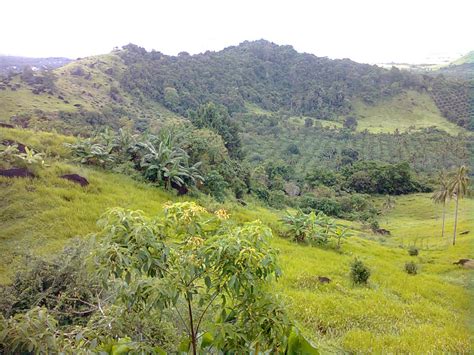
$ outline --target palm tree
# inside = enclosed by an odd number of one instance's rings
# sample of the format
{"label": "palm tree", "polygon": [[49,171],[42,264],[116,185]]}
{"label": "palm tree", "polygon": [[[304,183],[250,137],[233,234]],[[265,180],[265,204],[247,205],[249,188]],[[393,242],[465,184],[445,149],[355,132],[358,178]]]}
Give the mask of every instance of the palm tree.
{"label": "palm tree", "polygon": [[455,220],[453,238],[453,245],[455,245],[456,237],[457,224],[458,214],[458,209],[459,199],[460,199],[467,195],[469,182],[468,169],[463,165],[454,173],[449,183],[448,188],[450,195],[451,196],[456,198]]}
{"label": "palm tree", "polygon": [[444,170],[439,175],[439,185],[437,190],[433,193],[432,198],[435,203],[443,204],[442,225],[442,239],[444,236],[445,226],[446,206],[449,201],[450,197],[449,184],[448,176]]}

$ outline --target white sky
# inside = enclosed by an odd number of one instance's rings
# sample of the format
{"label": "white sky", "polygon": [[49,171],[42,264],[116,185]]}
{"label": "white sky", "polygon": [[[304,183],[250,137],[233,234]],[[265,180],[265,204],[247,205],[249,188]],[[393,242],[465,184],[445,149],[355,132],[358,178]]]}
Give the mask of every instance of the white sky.
{"label": "white sky", "polygon": [[444,56],[455,57],[474,49],[473,34],[474,1],[470,0],[328,0],[322,1],[280,0],[214,0],[38,0],[0,0],[0,53],[5,54],[31,56],[64,56],[73,58],[110,52],[114,46],[121,46],[131,42],[146,48],[170,54],[186,51],[192,54],[210,50],[219,50],[246,40],[265,39],[281,44],[292,44],[296,50],[334,58],[349,58],[361,62],[424,62],[428,58]]}

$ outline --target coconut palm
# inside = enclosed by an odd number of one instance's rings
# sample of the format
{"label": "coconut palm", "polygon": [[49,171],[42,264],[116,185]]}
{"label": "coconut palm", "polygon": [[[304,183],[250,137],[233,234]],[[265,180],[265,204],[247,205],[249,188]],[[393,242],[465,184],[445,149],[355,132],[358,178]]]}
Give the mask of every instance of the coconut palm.
{"label": "coconut palm", "polygon": [[432,198],[434,202],[443,205],[442,224],[442,239],[444,236],[445,226],[446,206],[450,199],[449,182],[448,176],[444,170],[439,175],[439,182],[438,189],[433,193]]}
{"label": "coconut palm", "polygon": [[455,218],[453,238],[453,245],[455,245],[456,239],[457,222],[458,216],[459,199],[463,198],[467,195],[468,191],[469,183],[468,169],[464,165],[457,169],[457,170],[452,176],[449,182],[448,187],[449,192],[451,197],[456,198]]}

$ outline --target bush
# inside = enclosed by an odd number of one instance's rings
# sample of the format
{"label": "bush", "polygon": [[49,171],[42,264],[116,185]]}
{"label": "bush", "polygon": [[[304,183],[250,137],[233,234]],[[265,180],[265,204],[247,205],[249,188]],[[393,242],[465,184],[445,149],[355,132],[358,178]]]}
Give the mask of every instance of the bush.
{"label": "bush", "polygon": [[419,254],[419,250],[415,246],[411,246],[408,250],[408,254],[411,256],[417,256]]}
{"label": "bush", "polygon": [[322,197],[320,198],[314,197],[311,195],[306,195],[301,198],[299,207],[306,213],[313,211],[322,212],[326,215],[338,217],[342,216],[341,215],[341,207],[337,200],[330,198]]}
{"label": "bush", "polygon": [[366,284],[370,276],[370,270],[361,260],[355,259],[351,265],[351,271],[350,275],[352,280],[355,284]]}
{"label": "bush", "polygon": [[278,191],[270,191],[269,193],[269,197],[268,202],[269,206],[278,209],[280,209],[284,207],[286,203],[286,196],[284,192],[280,190],[276,190]]}
{"label": "bush", "polygon": [[412,262],[409,262],[405,263],[405,270],[408,274],[415,275],[417,274],[418,268],[415,262],[410,261]]}

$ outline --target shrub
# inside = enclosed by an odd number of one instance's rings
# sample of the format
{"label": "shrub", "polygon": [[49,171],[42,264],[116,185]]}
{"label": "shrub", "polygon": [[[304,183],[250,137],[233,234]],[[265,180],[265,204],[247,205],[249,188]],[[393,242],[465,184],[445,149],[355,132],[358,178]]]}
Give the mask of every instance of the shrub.
{"label": "shrub", "polygon": [[269,206],[275,208],[280,209],[284,207],[285,206],[286,196],[284,192],[280,190],[276,190],[278,191],[270,191],[269,193],[269,197],[268,202]]}
{"label": "shrub", "polygon": [[314,197],[311,195],[306,195],[301,198],[299,207],[305,212],[308,213],[314,211],[322,212],[327,215],[332,216],[341,217],[341,207],[337,200],[330,198],[323,197],[321,198]]}
{"label": "shrub", "polygon": [[415,246],[411,246],[408,250],[408,254],[411,256],[417,256],[419,254],[419,250]]}
{"label": "shrub", "polygon": [[329,238],[334,237],[338,240],[337,245],[340,246],[340,240],[349,236],[348,230],[340,228],[336,225],[334,220],[322,213],[316,214],[313,212],[306,214],[300,210],[294,215],[289,213],[281,219],[284,223],[287,230],[287,235],[292,238],[293,241],[300,242],[309,242],[313,244],[320,245],[328,244]]}
{"label": "shrub", "polygon": [[412,261],[410,262],[405,263],[405,270],[408,274],[415,275],[417,274],[418,268],[417,264]]}
{"label": "shrub", "polygon": [[374,231],[380,228],[379,222],[373,217],[369,217],[368,221],[367,219],[366,221],[366,225],[373,231]]}
{"label": "shrub", "polygon": [[351,271],[350,275],[352,280],[355,284],[366,284],[370,276],[370,270],[361,260],[357,259],[355,259],[351,265]]}

